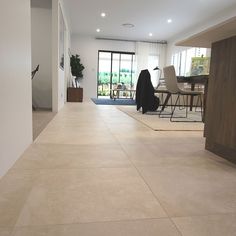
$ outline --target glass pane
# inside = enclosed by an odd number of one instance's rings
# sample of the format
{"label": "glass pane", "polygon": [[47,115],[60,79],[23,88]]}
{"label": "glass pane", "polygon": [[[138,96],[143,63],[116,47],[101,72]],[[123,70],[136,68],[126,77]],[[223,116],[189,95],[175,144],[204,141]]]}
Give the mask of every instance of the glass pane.
{"label": "glass pane", "polygon": [[193,56],[191,58],[191,68],[190,75],[198,75],[209,74],[209,68],[210,58],[206,56],[207,49],[205,48],[195,48],[195,52]]}
{"label": "glass pane", "polygon": [[130,89],[132,86],[132,55],[128,54],[121,54],[120,69],[120,73],[119,84],[120,82],[122,86],[128,89]]}
{"label": "glass pane", "polygon": [[176,74],[179,75],[187,76],[194,75],[209,74],[210,56],[209,58],[208,50],[205,48],[191,48],[179,52],[173,55],[172,56],[172,64],[175,66]]}
{"label": "glass pane", "polygon": [[120,65],[119,67],[120,63],[120,54],[116,53],[113,53],[112,60],[112,88],[116,88],[119,82],[119,69]]}
{"label": "glass pane", "polygon": [[185,76],[186,72],[186,57],[187,51],[185,50],[186,51],[182,51],[181,54],[180,68],[179,75],[181,76]]}
{"label": "glass pane", "polygon": [[110,88],[111,64],[111,53],[109,52],[99,52],[99,62],[98,87],[98,96],[109,96],[110,92]]}
{"label": "glass pane", "polygon": [[131,87],[132,89],[136,89],[136,87],[138,76],[136,73],[137,63],[136,59],[136,55],[133,55],[133,59],[132,64],[133,62],[132,67],[132,82]]}

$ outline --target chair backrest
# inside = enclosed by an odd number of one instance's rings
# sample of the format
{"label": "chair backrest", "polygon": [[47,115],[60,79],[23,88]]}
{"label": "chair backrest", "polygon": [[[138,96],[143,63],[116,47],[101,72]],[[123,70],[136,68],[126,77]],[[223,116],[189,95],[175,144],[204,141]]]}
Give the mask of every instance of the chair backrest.
{"label": "chair backrest", "polygon": [[164,73],[164,77],[166,85],[167,90],[171,93],[178,93],[180,90],[177,83],[177,79],[174,66],[173,65],[163,68]]}

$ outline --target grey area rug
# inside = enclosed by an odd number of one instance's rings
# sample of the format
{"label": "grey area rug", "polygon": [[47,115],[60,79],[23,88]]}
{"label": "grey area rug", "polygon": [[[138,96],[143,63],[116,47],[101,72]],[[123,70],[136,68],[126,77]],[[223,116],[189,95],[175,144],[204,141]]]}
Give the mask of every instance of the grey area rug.
{"label": "grey area rug", "polygon": [[97,105],[127,105],[132,106],[136,105],[135,100],[131,99],[115,99],[117,100],[110,99],[106,99],[100,98],[102,99],[95,98],[91,98],[92,101]]}
{"label": "grey area rug", "polygon": [[[121,106],[116,108],[125,113],[136,120],[142,123],[150,128],[155,131],[203,131],[205,125],[201,122],[171,122],[169,118],[160,118],[158,112],[150,112],[143,114],[135,109],[137,108],[133,106],[129,106],[123,107]],[[192,119],[201,119],[201,116],[199,112],[195,112],[189,115],[188,121]]]}

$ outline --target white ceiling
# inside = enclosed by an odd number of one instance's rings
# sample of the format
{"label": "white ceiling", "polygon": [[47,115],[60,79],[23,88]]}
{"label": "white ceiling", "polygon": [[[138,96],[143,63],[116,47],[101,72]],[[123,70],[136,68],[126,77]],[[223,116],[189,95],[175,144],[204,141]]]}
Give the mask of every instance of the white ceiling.
{"label": "white ceiling", "polygon": [[[132,40],[157,41],[155,40],[168,40],[199,25],[211,20],[233,8],[236,8],[236,0],[145,0],[64,0],[71,23],[72,33],[77,34],[99,37]],[[121,25],[124,23],[131,23],[136,26],[133,28],[125,28]],[[107,15],[105,19],[100,16],[101,12],[105,12]],[[170,17],[173,21],[170,25],[166,22]],[[97,28],[101,29],[100,33],[95,32]],[[154,34],[151,38],[149,35],[150,32]]]}
{"label": "white ceiling", "polygon": [[206,30],[192,36],[176,43],[177,46],[188,46],[201,47],[210,48],[213,42],[219,41],[236,35],[236,17],[232,17],[232,18]]}

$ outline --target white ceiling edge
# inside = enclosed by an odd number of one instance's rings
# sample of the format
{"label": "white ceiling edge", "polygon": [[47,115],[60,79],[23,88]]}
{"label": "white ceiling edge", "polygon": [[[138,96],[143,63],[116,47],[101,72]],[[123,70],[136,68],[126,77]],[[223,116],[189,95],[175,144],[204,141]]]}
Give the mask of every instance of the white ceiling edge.
{"label": "white ceiling edge", "polygon": [[184,40],[189,38],[204,31],[207,31],[208,29],[220,24],[236,16],[236,7],[235,7],[220,13],[213,18],[209,19],[206,23],[206,21],[201,23],[201,24],[196,25],[194,28],[186,30],[176,35],[169,40],[168,39],[168,44],[176,44],[176,42],[184,41]]}
{"label": "white ceiling edge", "polygon": [[232,37],[236,35],[236,16],[232,18],[206,30],[192,36],[184,40],[180,41],[176,43],[176,46],[200,47],[209,48],[211,47],[212,43],[228,38]]}

